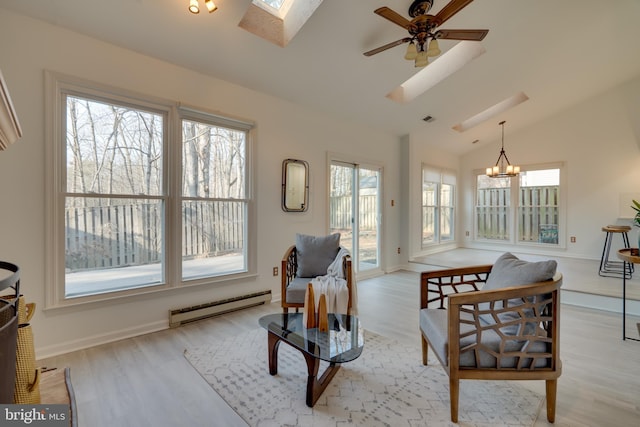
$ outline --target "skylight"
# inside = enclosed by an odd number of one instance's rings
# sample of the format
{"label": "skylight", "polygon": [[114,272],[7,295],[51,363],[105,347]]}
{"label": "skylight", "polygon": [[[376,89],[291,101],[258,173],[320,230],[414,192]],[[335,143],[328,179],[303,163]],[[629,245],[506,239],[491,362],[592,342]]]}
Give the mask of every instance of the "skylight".
{"label": "skylight", "polygon": [[285,47],[301,28],[322,2],[324,0],[252,0],[250,5],[238,26],[260,37],[281,47]]}
{"label": "skylight", "polygon": [[481,123],[506,111],[529,99],[527,95],[523,92],[520,92],[498,103],[452,127],[455,130],[459,132],[463,132],[476,126]]}
{"label": "skylight", "polygon": [[479,42],[471,41],[461,41],[430,64],[390,92],[386,96],[396,102],[401,103],[406,103],[411,101],[466,65],[466,64],[486,52],[485,48]]}
{"label": "skylight", "polygon": [[287,0],[260,0],[267,5],[272,7],[275,9],[279,10],[285,2]]}

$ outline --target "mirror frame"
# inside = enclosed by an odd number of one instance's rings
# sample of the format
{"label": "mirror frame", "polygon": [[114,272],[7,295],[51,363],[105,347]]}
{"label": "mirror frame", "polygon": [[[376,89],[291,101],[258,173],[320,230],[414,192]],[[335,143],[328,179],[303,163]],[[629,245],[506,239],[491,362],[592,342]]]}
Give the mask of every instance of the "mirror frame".
{"label": "mirror frame", "polygon": [[309,167],[308,162],[302,160],[290,159],[285,159],[282,165],[282,187],[281,206],[284,212],[305,212],[308,210],[309,190]]}

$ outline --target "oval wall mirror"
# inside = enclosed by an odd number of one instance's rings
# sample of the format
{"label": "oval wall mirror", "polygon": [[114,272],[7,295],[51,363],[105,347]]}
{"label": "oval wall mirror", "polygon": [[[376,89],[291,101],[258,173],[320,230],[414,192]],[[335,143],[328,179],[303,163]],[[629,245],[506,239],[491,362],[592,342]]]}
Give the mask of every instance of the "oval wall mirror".
{"label": "oval wall mirror", "polygon": [[309,171],[308,162],[301,160],[287,159],[283,161],[282,172],[282,209],[286,212],[303,212],[307,211],[308,207]]}

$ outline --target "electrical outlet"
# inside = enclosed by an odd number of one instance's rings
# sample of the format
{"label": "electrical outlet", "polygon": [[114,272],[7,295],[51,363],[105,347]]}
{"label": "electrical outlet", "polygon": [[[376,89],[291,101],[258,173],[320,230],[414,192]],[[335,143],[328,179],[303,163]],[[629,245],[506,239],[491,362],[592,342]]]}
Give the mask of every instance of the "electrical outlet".
{"label": "electrical outlet", "polygon": [[273,276],[278,276],[278,267],[276,266],[277,267],[273,267]]}
{"label": "electrical outlet", "polygon": [[401,249],[399,246],[397,249],[397,253],[400,254],[401,253]]}
{"label": "electrical outlet", "polygon": [[575,236],[571,236],[570,239],[571,243],[576,243],[576,238]]}
{"label": "electrical outlet", "polygon": [[469,231],[465,231],[465,236],[468,237],[470,236],[470,232]]}

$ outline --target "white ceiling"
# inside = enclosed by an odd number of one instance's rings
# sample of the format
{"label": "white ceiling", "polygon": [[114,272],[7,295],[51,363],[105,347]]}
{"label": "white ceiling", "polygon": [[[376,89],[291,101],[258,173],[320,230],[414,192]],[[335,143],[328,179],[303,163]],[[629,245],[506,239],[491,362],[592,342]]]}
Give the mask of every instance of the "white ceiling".
{"label": "white ceiling", "polygon": [[[187,10],[188,0],[53,0],[43,1],[1,0],[0,7],[47,21],[102,40],[299,104],[398,135],[411,134],[411,138],[459,154],[500,138],[499,120],[507,120],[506,133],[513,132],[640,74],[640,0],[476,0],[444,24],[443,28],[485,28],[491,30],[482,43],[487,52],[410,103],[399,105],[384,96],[419,70],[403,58],[405,46],[396,47],[371,57],[362,56],[363,52],[407,36],[402,28],[374,14],[373,10],[381,6],[388,6],[406,17],[411,0],[325,0],[286,48],[279,47],[237,27],[251,0],[215,0],[220,9],[212,14],[191,15]],[[520,91],[526,92],[530,99],[513,110],[463,133],[452,130],[451,126]],[[449,0],[436,0],[431,13],[435,14]],[[444,52],[454,45],[454,41],[441,41],[440,47]],[[436,120],[426,124],[421,118],[432,115]]]}

